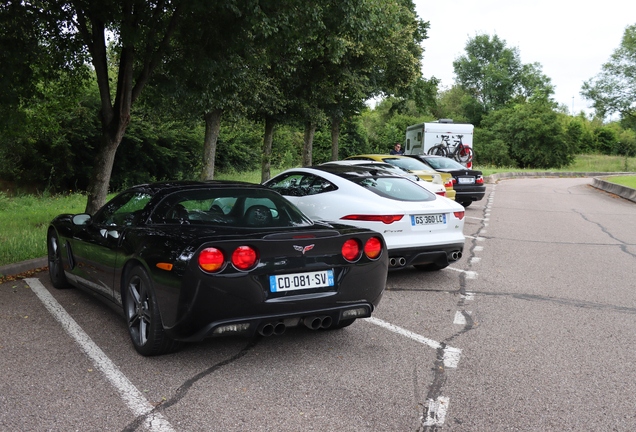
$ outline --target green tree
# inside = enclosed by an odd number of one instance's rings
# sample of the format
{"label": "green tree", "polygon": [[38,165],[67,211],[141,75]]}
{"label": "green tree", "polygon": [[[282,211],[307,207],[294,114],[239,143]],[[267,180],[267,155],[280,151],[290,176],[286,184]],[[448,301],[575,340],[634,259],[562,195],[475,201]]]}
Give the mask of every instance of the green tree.
{"label": "green tree", "polygon": [[611,113],[619,113],[625,119],[631,119],[632,125],[636,118],[636,23],[625,29],[620,46],[614,52],[607,63],[603,64],[601,72],[595,77],[584,83],[581,92],[583,96],[592,101],[598,116],[602,118]]}
{"label": "green tree", "polygon": [[555,106],[545,95],[537,94],[528,101],[509,105],[505,108],[489,113],[482,120],[480,137],[475,136],[475,153],[479,163],[487,162],[496,165],[505,165],[511,160],[516,165],[522,168],[558,168],[569,165],[573,161],[576,147],[567,140],[562,126],[554,110]]}
{"label": "green tree", "polygon": [[[53,47],[65,57],[65,65],[77,71],[85,70],[86,61],[90,61],[99,91],[100,99],[99,119],[101,124],[101,139],[95,149],[91,178],[87,190],[88,198],[86,212],[93,213],[104,204],[110,181],[116,152],[130,123],[132,107],[170,46],[172,36],[178,26],[181,13],[196,4],[196,0],[178,0],[154,2],[143,0],[88,0],[80,1],[52,0],[47,2],[24,1],[19,4],[28,6],[28,10],[21,11],[23,19],[30,23],[38,43],[44,46]],[[113,37],[115,56],[109,59],[107,37]],[[115,62],[116,78],[111,81],[111,66],[110,62]],[[36,67],[47,67],[47,63],[39,63]]]}
{"label": "green tree", "polygon": [[529,98],[538,92],[549,96],[553,92],[553,88],[548,77],[543,74],[539,63],[527,64],[522,64],[518,48],[507,47],[506,42],[495,35],[491,37],[486,34],[479,34],[468,40],[465,48],[466,54],[459,57],[453,62],[457,85],[463,89],[466,93],[461,102],[465,114],[474,124],[479,124],[482,116],[494,110],[501,109],[512,99],[518,96]]}

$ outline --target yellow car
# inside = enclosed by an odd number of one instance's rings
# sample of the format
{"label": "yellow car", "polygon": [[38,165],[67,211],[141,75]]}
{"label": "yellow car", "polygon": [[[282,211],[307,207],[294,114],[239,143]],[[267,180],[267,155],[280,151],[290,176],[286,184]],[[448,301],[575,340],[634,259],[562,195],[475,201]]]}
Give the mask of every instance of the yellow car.
{"label": "yellow car", "polygon": [[447,193],[447,197],[455,201],[456,192],[453,188],[452,177],[449,173],[442,173],[431,169],[426,165],[418,160],[410,157],[398,155],[372,154],[370,155],[357,155],[346,158],[346,160],[370,160],[383,162],[392,164],[406,170],[411,173],[416,175],[424,180],[432,182],[435,175],[441,175]]}

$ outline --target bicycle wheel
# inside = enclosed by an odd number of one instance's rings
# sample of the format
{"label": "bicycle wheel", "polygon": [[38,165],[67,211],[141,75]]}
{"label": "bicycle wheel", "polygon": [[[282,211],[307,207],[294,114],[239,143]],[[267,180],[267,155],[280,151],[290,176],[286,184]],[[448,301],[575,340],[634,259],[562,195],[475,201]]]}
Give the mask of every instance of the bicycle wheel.
{"label": "bicycle wheel", "polygon": [[427,153],[429,155],[442,156],[446,157],[447,156],[447,152],[445,147],[441,145],[437,145],[430,148]]}
{"label": "bicycle wheel", "polygon": [[462,163],[466,163],[472,161],[473,157],[473,152],[471,148],[467,146],[464,145],[455,154],[455,158],[458,162]]}

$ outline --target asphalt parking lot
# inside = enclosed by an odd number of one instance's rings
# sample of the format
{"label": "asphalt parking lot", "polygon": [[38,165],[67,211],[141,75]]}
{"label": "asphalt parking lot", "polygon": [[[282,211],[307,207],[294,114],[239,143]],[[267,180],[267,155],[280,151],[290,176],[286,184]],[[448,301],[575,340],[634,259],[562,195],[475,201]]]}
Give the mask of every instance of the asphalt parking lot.
{"label": "asphalt parking lot", "polygon": [[389,273],[384,297],[373,317],[336,332],[292,329],[280,337],[215,339],[188,345],[175,354],[151,358],[138,356],[130,343],[123,318],[92,296],[77,290],[54,290],[46,274],[0,285],[0,430],[15,431],[146,431],[359,431],[636,430],[633,396],[636,392],[636,284],[636,204],[590,188],[591,179],[545,179],[506,180],[489,186],[485,199],[466,208],[466,244],[462,260],[439,272],[422,272],[412,269]]}

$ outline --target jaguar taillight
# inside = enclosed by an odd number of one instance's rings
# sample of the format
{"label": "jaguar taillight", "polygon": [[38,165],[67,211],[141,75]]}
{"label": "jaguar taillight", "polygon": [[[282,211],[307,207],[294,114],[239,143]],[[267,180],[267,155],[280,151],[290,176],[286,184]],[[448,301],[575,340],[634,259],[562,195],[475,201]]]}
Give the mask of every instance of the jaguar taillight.
{"label": "jaguar taillight", "polygon": [[459,212],[454,212],[454,216],[459,219],[462,220],[464,218],[465,214],[465,212],[463,211],[457,211]]}
{"label": "jaguar taillight", "polygon": [[404,215],[357,215],[348,215],[340,218],[343,220],[369,221],[382,222],[385,224],[390,224],[394,222],[398,221],[402,219]]}

